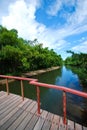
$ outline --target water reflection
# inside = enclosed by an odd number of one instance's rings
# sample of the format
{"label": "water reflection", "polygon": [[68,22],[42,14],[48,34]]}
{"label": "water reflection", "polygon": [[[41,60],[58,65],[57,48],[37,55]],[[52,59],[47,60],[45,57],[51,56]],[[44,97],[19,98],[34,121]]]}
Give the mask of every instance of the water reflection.
{"label": "water reflection", "polygon": [[61,85],[66,87],[71,88],[82,91],[82,86],[80,85],[78,75],[73,73],[70,69],[68,69],[64,66],[63,65],[62,72],[61,76],[56,77],[56,82],[55,83],[56,85],[60,85],[61,87]]}
{"label": "water reflection", "polygon": [[78,75],[80,84],[84,87],[82,88],[85,88],[86,93],[87,91],[87,69],[86,68],[78,67],[79,68],[76,67],[66,66],[67,69],[72,70],[73,73]]}
{"label": "water reflection", "polygon": [[[68,93],[67,96],[67,117],[72,120],[75,120],[80,123],[83,124],[87,125],[87,117],[85,116],[87,113],[87,99],[74,95]],[[83,91],[83,88],[85,92],[86,92],[83,85],[80,83],[80,80],[77,74],[70,69],[72,68],[66,68],[65,65],[62,69],[62,71],[61,78],[59,75],[56,79],[56,80],[55,84],[58,85],[66,86],[66,87],[75,89],[76,90]]]}

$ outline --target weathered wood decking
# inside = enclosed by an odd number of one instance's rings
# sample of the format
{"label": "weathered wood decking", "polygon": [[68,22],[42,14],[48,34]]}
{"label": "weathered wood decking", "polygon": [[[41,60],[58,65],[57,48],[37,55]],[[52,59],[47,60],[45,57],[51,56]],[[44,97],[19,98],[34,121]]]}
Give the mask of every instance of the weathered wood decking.
{"label": "weathered wood decking", "polygon": [[72,121],[68,120],[68,122],[67,126],[64,126],[62,121],[62,117],[59,116],[51,113],[44,110],[41,110],[41,115],[38,115],[37,112],[37,103],[34,101],[30,99],[25,98],[25,99],[23,102],[21,96],[16,95],[12,94],[11,93],[8,97],[6,92],[1,91],[0,94],[0,130],[87,130],[87,127],[84,127]]}

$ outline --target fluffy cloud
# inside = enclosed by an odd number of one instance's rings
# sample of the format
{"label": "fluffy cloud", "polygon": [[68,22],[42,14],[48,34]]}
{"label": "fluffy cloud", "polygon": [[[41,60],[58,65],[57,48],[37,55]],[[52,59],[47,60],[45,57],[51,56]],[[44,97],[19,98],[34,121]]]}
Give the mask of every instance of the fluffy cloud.
{"label": "fluffy cloud", "polygon": [[32,1],[34,2],[29,1],[29,4],[27,3],[23,0],[20,0],[16,1],[13,5],[12,3],[9,7],[9,15],[7,16],[2,17],[2,25],[3,25],[9,28],[9,29],[14,28],[16,28],[18,30],[19,34],[19,36],[22,36],[27,39],[34,39],[37,34],[37,27],[40,32],[42,31],[44,27],[42,24],[40,27],[39,22],[38,24],[35,20],[35,12],[39,5],[38,3],[37,5],[38,1],[39,0]]}
{"label": "fluffy cloud", "polygon": [[72,50],[78,52],[82,52],[87,53],[87,41],[85,41],[81,43],[80,44],[73,47]]}
{"label": "fluffy cloud", "polygon": [[69,21],[71,25],[72,22],[72,25],[76,26],[80,25],[80,26],[84,24],[87,24],[87,8],[86,10],[87,6],[86,7],[87,3],[87,0],[81,1],[83,0],[77,0],[76,9],[74,13],[70,15],[72,16],[70,17],[69,17],[68,21]]}
{"label": "fluffy cloud", "polygon": [[74,7],[76,3],[76,0],[70,0],[72,1],[68,0],[57,0],[53,1],[53,3],[51,5],[50,4],[47,10],[47,13],[52,16],[56,16],[61,9],[62,9],[64,5],[67,7]]}
{"label": "fluffy cloud", "polygon": [[57,0],[54,2],[48,7],[47,12],[48,14],[52,16],[56,16],[58,12],[61,8],[62,4],[62,1],[61,0]]}
{"label": "fluffy cloud", "polygon": [[71,0],[55,0],[55,2],[54,2],[50,5],[49,6],[47,10],[47,13],[52,16],[57,16],[58,12],[62,10],[64,5],[66,7],[69,9],[71,8],[75,8],[71,14],[71,11],[69,15],[69,12],[65,10],[64,14],[62,14],[62,17],[65,17],[66,21],[67,19],[67,24],[70,25],[75,26],[73,27],[78,27],[78,24],[80,26],[84,24],[82,23],[87,24],[87,8],[86,10],[87,6],[87,0],[81,1],[83,0],[76,0],[78,1],[74,0],[69,1]]}

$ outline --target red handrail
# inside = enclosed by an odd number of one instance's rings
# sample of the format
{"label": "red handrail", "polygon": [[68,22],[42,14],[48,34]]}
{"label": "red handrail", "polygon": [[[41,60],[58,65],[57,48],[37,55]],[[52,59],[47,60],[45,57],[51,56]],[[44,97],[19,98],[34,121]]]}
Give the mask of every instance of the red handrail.
{"label": "red handrail", "polygon": [[6,86],[8,96],[9,94],[9,90],[8,79],[13,79],[22,81],[21,82],[21,92],[22,98],[24,101],[24,91],[23,80],[28,81],[33,81],[31,80],[36,81],[37,81],[37,79],[29,78],[22,77],[12,76],[0,75],[0,78],[5,78],[6,80]]}
{"label": "red handrail", "polygon": [[70,89],[72,88],[67,88],[63,86],[58,86],[50,84],[42,83],[35,81],[30,81],[29,83],[36,86],[38,88],[37,91],[38,89],[37,93],[38,97],[37,95],[38,108],[38,112],[40,115],[40,90],[38,90],[40,86],[41,87],[50,88],[63,91],[63,114],[64,112],[63,123],[66,124],[67,124],[66,115],[66,92],[76,95],[86,98],[87,98],[87,93],[78,91],[76,90]]}
{"label": "red handrail", "polygon": [[59,86],[50,84],[42,83],[35,81],[30,81],[29,83],[36,86],[41,87],[52,88],[58,90],[59,90],[73,94],[86,98],[87,98],[87,93],[78,91],[79,90],[76,90],[62,86]]}
{"label": "red handrail", "polygon": [[11,79],[22,80],[31,81],[34,80],[32,81],[37,81],[37,79],[30,78],[20,77],[16,76],[12,76],[0,75],[0,78],[4,78]]}

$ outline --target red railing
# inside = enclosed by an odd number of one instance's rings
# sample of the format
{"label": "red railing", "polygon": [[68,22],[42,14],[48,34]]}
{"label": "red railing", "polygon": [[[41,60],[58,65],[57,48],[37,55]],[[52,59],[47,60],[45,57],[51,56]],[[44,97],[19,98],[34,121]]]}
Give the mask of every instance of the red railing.
{"label": "red railing", "polygon": [[36,86],[37,88],[37,96],[38,108],[38,112],[40,115],[40,91],[39,87],[42,87],[54,89],[63,91],[63,115],[64,115],[63,119],[63,123],[66,124],[67,124],[66,115],[66,94],[67,92],[72,94],[86,98],[87,98],[87,93],[83,92],[82,92],[68,88],[62,86],[58,86],[50,84],[42,83],[35,81],[30,81],[29,83]]}
{"label": "red railing", "polygon": [[36,79],[30,78],[18,77],[14,76],[10,76],[0,75],[0,78],[5,78],[6,79],[6,83],[7,93],[9,96],[9,92],[8,79],[14,79],[22,81],[21,82],[21,93],[23,101],[24,99],[24,93],[23,80],[28,81],[29,81],[29,84],[35,85],[37,89],[37,96],[38,110],[38,114],[40,114],[40,87],[50,88],[63,91],[63,113],[64,115],[63,120],[64,124],[67,124],[66,115],[66,94],[67,92],[72,94],[86,98],[87,98],[87,93],[83,92],[82,92],[68,88],[62,86],[58,86],[50,84],[42,83],[38,82],[38,80]]}
{"label": "red railing", "polygon": [[0,75],[0,78],[5,78],[6,80],[6,88],[8,96],[9,94],[9,90],[8,79],[20,80],[21,82],[21,93],[23,101],[24,99],[24,89],[23,82],[24,80],[30,82],[28,81],[33,81],[31,80],[36,81],[38,80],[36,79],[30,78],[20,77],[14,76],[10,76]]}

